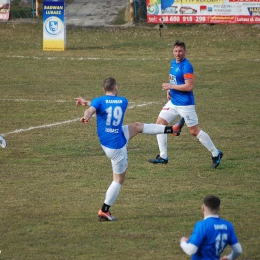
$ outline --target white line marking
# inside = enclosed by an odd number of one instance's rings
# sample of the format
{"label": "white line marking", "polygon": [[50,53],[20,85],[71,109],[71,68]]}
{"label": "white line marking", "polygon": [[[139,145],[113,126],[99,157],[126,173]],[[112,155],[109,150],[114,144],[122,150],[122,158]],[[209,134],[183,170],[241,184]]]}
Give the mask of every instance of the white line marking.
{"label": "white line marking", "polygon": [[73,122],[80,121],[81,118],[76,118],[78,119],[66,120],[68,121],[58,122],[54,123],[40,126],[30,127],[26,129],[18,129],[11,132],[9,132],[1,135],[5,136],[5,135],[17,133],[30,131],[33,130],[43,128],[48,128],[54,126],[62,125],[64,124],[68,124]]}
{"label": "white line marking", "polygon": [[[12,58],[29,59],[35,59],[39,60],[43,59],[52,60],[61,60],[59,59],[66,60],[80,60],[78,61],[85,60],[105,60],[103,61],[112,60],[141,60],[145,61],[158,60],[168,60],[168,58],[113,58],[109,58],[91,57],[76,57],[78,58],[70,57],[46,57],[28,56],[11,56],[7,55],[2,57],[8,58]],[[223,60],[220,58],[210,58],[207,60]],[[233,60],[231,61],[238,60],[244,60],[242,59],[231,58],[227,60]],[[260,60],[259,58],[255,59],[250,60],[252,61],[259,62]],[[198,60],[204,60],[204,58],[195,58]]]}
{"label": "white line marking", "polygon": [[[80,121],[81,118],[78,118],[74,119],[61,122],[58,122],[50,124],[42,125],[40,126],[30,127],[26,129],[19,129],[6,133],[0,135],[5,136],[7,136],[6,135],[18,133],[25,132],[37,129],[53,127],[53,126],[57,126],[65,124],[74,123],[72,122]],[[153,104],[158,104],[161,102],[149,102],[140,104],[135,104],[133,105],[128,107],[128,109],[132,109],[136,107],[141,107]],[[133,102],[128,102],[131,103],[135,103]]]}
{"label": "white line marking", "polygon": [[57,100],[53,101],[45,100],[38,100],[22,99],[0,99],[0,101],[10,101],[25,102],[51,102],[56,103],[54,102],[60,103],[64,102],[68,102],[70,101],[62,100]]}
{"label": "white line marking", "polygon": [[[47,60],[80,60],[78,61],[85,60],[106,60],[104,61],[111,60],[122,60],[121,58],[110,58],[90,57],[75,57],[77,58],[71,57],[45,57],[27,56],[7,56],[9,55],[3,57],[8,58],[13,58],[24,59],[28,59]],[[123,58],[123,60],[148,60],[162,60],[162,58],[127,58]],[[169,58],[165,58],[166,61]]]}

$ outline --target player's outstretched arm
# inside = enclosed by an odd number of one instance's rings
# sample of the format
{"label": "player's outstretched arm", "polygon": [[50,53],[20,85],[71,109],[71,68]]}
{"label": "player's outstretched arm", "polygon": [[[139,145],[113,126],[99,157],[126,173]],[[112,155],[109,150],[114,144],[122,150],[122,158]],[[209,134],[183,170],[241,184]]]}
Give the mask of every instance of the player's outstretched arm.
{"label": "player's outstretched arm", "polygon": [[75,101],[76,99],[76,106],[90,106],[91,102],[92,101],[88,101],[81,97],[77,97],[79,98],[74,98]]}
{"label": "player's outstretched arm", "polygon": [[93,107],[90,107],[86,110],[85,110],[84,114],[81,120],[81,122],[87,124],[92,116],[96,111],[97,110]]}

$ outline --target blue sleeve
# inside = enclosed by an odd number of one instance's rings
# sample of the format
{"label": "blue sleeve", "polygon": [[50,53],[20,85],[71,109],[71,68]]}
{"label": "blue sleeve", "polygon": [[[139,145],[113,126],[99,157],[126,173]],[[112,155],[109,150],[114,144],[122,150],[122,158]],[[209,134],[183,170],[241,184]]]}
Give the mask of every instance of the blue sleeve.
{"label": "blue sleeve", "polygon": [[202,222],[200,221],[196,223],[192,234],[191,234],[190,238],[188,242],[198,247],[200,246],[203,241],[205,233],[203,227]]}
{"label": "blue sleeve", "polygon": [[189,79],[194,79],[193,67],[192,66],[190,62],[186,62],[184,65],[183,70],[183,74],[184,80]]}
{"label": "blue sleeve", "polygon": [[98,101],[101,99],[97,98],[94,98],[91,102],[90,106],[94,107],[97,111],[98,110],[100,102]]}
{"label": "blue sleeve", "polygon": [[231,246],[239,242],[238,241],[238,240],[234,229],[232,224],[230,223],[229,222],[229,226],[228,230],[230,230],[230,234],[229,236],[230,240],[229,238],[229,243],[227,243]]}

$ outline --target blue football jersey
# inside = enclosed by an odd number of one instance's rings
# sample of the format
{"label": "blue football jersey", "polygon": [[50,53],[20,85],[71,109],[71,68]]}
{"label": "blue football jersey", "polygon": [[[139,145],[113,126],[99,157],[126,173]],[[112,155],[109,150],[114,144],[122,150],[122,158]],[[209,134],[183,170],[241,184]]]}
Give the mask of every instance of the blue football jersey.
{"label": "blue football jersey", "polygon": [[128,105],[128,101],[125,97],[113,96],[107,95],[95,98],[91,101],[91,106],[96,109],[97,123],[97,133],[101,144],[106,147],[113,149],[120,149],[125,145],[127,141],[123,133],[122,128],[124,117]]}
{"label": "blue football jersey", "polygon": [[209,217],[204,220],[198,221],[195,226],[192,234],[188,242],[198,247],[196,254],[192,255],[192,260],[219,260],[221,254],[224,250],[227,245],[233,245],[239,243],[233,227],[231,223],[218,217]]}
{"label": "blue football jersey", "polygon": [[[185,84],[185,80],[188,79],[194,79],[193,68],[190,62],[185,58],[181,62],[177,63],[175,59],[171,61],[171,66],[169,74],[169,83],[173,85],[178,85]],[[179,106],[194,105],[195,103],[193,92],[194,91],[182,91],[171,89],[170,91],[171,99],[172,103],[177,106]]]}

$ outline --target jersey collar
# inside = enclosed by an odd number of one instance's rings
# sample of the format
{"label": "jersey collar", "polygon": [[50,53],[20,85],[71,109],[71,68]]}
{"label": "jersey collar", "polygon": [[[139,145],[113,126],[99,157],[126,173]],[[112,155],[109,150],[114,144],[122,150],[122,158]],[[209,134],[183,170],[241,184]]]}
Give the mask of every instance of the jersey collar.
{"label": "jersey collar", "polygon": [[206,216],[204,219],[204,220],[208,218],[219,218],[219,216],[217,215],[208,215],[210,216]]}

